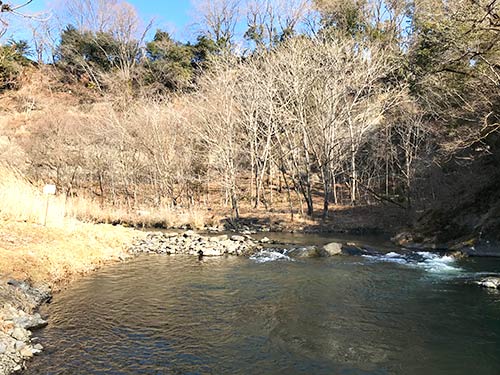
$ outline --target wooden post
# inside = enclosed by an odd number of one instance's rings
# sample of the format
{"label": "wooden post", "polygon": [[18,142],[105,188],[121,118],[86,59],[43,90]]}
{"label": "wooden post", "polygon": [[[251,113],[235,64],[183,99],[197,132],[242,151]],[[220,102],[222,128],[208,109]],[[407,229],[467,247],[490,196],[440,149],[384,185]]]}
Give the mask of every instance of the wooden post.
{"label": "wooden post", "polygon": [[48,213],[49,209],[49,204],[50,196],[56,194],[56,186],[54,185],[45,185],[43,189],[43,192],[46,197],[46,203],[44,219],[43,225],[46,226],[47,222]]}

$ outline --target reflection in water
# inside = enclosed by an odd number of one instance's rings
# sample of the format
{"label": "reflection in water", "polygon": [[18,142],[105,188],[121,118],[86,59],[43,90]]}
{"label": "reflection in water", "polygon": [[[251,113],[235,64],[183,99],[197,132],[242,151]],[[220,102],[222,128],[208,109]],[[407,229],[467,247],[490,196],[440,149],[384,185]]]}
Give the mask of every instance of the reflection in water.
{"label": "reflection in water", "polygon": [[[153,256],[139,258],[129,263],[111,267],[90,278],[80,281],[58,296],[49,308],[51,325],[39,333],[47,351],[33,361],[27,374],[344,374],[386,374],[425,375],[497,374],[500,367],[500,296],[488,293],[466,283],[460,277],[442,278],[435,272],[394,262],[384,262],[358,257],[347,257],[289,262],[283,261],[263,263],[241,258],[204,259],[201,263],[194,258]],[[478,264],[463,263],[459,268],[478,270]],[[500,269],[500,264],[495,263],[493,271]]]}

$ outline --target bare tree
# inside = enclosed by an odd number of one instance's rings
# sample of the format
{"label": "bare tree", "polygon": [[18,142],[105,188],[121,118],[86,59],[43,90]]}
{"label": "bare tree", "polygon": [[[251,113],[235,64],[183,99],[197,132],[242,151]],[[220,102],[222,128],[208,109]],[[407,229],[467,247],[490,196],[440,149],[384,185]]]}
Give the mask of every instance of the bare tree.
{"label": "bare tree", "polygon": [[246,38],[253,41],[258,48],[271,48],[281,41],[293,36],[301,25],[305,22],[307,16],[312,8],[311,4],[309,0],[294,0],[290,1],[280,0],[247,0],[246,7],[247,29],[245,36]]}
{"label": "bare tree", "polygon": [[198,25],[201,33],[206,35],[214,41],[218,47],[224,50],[229,50],[234,46],[236,30],[237,25],[240,19],[240,10],[241,0],[193,0],[194,7],[198,20]]}
{"label": "bare tree", "polygon": [[238,79],[236,65],[236,59],[228,54],[213,61],[211,71],[204,75],[200,83],[201,89],[191,99],[192,106],[196,109],[193,120],[199,124],[195,128],[198,132],[200,140],[205,146],[209,159],[209,166],[215,170],[221,178],[226,196],[226,202],[230,202],[233,218],[238,219],[240,214],[239,209],[239,191],[237,179],[239,174],[242,161],[241,122],[240,116],[241,110],[236,99],[237,83]]}

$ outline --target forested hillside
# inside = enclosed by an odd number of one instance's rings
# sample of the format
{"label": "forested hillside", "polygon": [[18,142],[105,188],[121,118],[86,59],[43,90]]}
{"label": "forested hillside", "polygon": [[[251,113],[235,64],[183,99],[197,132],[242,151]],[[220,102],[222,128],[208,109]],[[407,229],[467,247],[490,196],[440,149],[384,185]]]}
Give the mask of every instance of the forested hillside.
{"label": "forested hillside", "polygon": [[126,213],[153,212],[161,207],[209,209],[221,205],[234,220],[258,208],[267,212],[281,210],[294,217],[309,217],[318,222],[334,217],[341,207],[377,206],[399,211],[425,236],[437,235],[433,241],[446,241],[465,236],[497,237],[500,208],[499,182],[500,72],[500,4],[490,0],[228,0],[196,1],[196,31],[190,42],[176,41],[171,34],[140,18],[130,3],[116,0],[66,0],[48,16],[38,17],[15,10],[15,3],[1,9],[3,33],[8,36],[11,19],[24,19],[34,34],[32,40],[4,39],[0,47],[0,159],[37,184],[52,182],[68,200],[85,200],[94,212],[77,215],[99,219],[97,211],[110,210]]}

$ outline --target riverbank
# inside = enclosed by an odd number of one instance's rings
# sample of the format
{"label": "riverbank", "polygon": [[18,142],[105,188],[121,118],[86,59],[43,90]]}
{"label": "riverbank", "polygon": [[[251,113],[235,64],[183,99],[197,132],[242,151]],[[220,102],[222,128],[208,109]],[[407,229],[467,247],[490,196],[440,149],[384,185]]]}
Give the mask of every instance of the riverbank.
{"label": "riverbank", "polygon": [[[341,255],[358,256],[399,262],[407,258],[413,261],[412,254],[420,250],[411,248],[411,244],[399,247],[402,254],[390,253],[386,256],[387,249],[383,250],[343,240],[336,242],[319,242],[314,245],[297,244],[276,239],[276,235],[264,233],[253,235],[257,228],[261,232],[271,231],[269,227],[246,226],[248,233],[221,234],[214,230],[210,233],[201,234],[191,230],[146,232],[118,226],[69,222],[63,227],[49,228],[38,225],[8,221],[0,221],[0,315],[0,374],[9,374],[24,369],[26,361],[43,350],[42,344],[30,332],[48,323],[36,312],[40,305],[50,300],[53,293],[59,291],[75,279],[88,274],[107,264],[123,261],[141,254],[185,255],[199,257],[246,256],[258,262],[280,259],[327,257]],[[481,279],[476,283],[487,288],[498,288],[497,284]],[[461,256],[447,252],[443,255]]]}
{"label": "riverbank", "polygon": [[[91,224],[65,218],[62,224],[47,226],[21,221],[0,219],[0,374],[9,374],[23,369],[27,360],[40,352],[43,348],[42,343],[37,342],[31,331],[47,324],[37,312],[40,305],[50,300],[53,293],[59,291],[73,281],[98,269],[107,264],[123,261],[141,253],[185,254],[194,256],[253,255],[266,247],[286,245],[266,238],[255,239],[248,235],[257,232],[282,231],[295,232],[299,231],[320,232],[330,231],[328,227],[301,220],[292,221],[278,220],[274,217],[265,219],[260,214],[226,227],[222,225],[203,228],[213,235],[203,236],[191,231],[184,231],[180,233],[144,232],[129,228],[107,224]],[[325,249],[305,247],[296,249],[296,257],[329,255]],[[216,233],[227,229],[244,233],[230,235]],[[330,251],[340,251],[340,247],[334,246]],[[338,228],[342,233],[349,230],[345,228]]]}
{"label": "riverbank", "polygon": [[23,369],[26,360],[39,353],[44,347],[31,335],[31,331],[47,324],[37,312],[39,306],[50,299],[53,293],[63,288],[75,279],[92,272],[104,265],[125,260],[130,257],[127,249],[134,239],[142,236],[141,232],[119,226],[90,224],[67,220],[63,226],[49,227],[22,222],[0,220],[0,374],[8,374]]}

